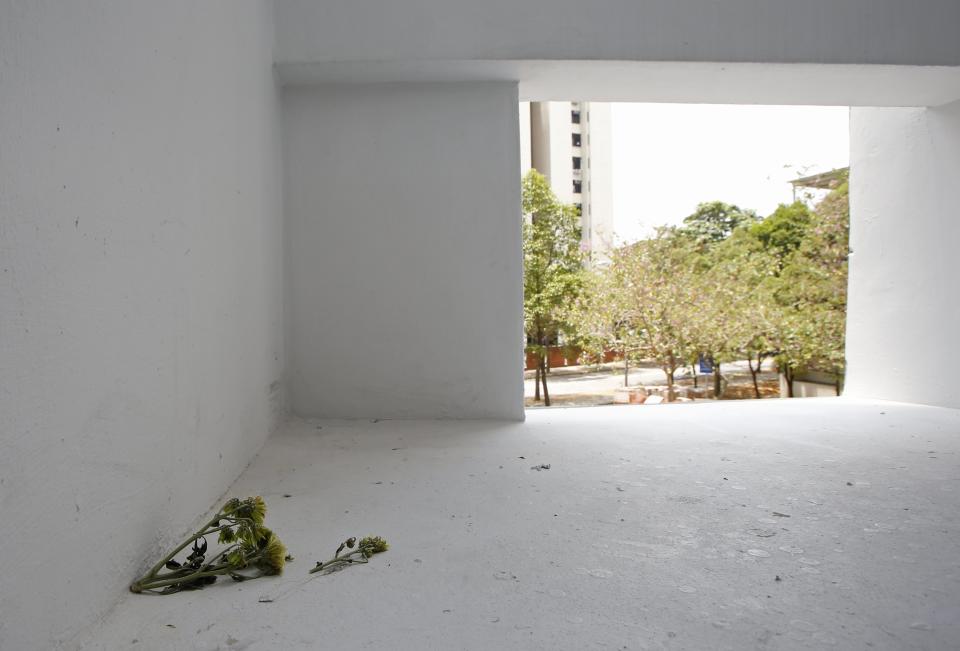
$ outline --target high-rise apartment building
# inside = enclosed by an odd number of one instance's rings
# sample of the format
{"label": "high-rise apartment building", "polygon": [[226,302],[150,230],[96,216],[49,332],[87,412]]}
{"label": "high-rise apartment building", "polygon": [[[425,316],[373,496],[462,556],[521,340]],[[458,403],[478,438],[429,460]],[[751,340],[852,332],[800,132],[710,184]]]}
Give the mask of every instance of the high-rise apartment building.
{"label": "high-rise apartment building", "polygon": [[611,126],[611,106],[606,103],[584,102],[522,102],[520,106],[521,164],[523,174],[532,167],[548,178],[554,192],[562,202],[575,204],[580,208],[583,244],[594,259],[602,256],[613,244],[612,149]]}

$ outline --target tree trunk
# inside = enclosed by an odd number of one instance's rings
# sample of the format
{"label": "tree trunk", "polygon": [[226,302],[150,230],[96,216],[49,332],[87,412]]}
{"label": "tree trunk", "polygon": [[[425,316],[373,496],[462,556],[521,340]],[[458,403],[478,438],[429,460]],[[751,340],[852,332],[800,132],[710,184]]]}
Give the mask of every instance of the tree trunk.
{"label": "tree trunk", "polygon": [[713,378],[714,398],[719,400],[722,395],[722,383],[721,364],[711,357],[711,360],[713,368]]}
{"label": "tree trunk", "polygon": [[538,318],[537,323],[537,342],[541,351],[539,356],[538,365],[540,370],[539,374],[543,385],[544,404],[547,408],[551,405],[547,384],[547,359],[549,352],[546,343],[546,336],[543,327]]}
{"label": "tree trunk", "polygon": [[541,398],[540,389],[540,371],[539,354],[536,359],[535,368],[535,395],[534,400],[538,402]]}
{"label": "tree trunk", "polygon": [[[536,354],[535,393],[535,401],[539,401],[541,398],[541,394],[542,360],[542,347]],[[536,334],[535,341],[538,346],[541,346],[543,339],[543,332],[539,316],[536,316]]]}
{"label": "tree trunk", "polygon": [[692,375],[693,379],[693,385],[695,389],[698,388],[698,375],[697,362],[695,361],[691,366]]}
{"label": "tree trunk", "polygon": [[629,387],[629,364],[626,345],[624,345],[623,348],[624,372],[624,387]]}
{"label": "tree trunk", "polygon": [[788,398],[794,398],[794,389],[793,385],[794,377],[794,372],[790,364],[784,364],[784,375],[787,387]]}
{"label": "tree trunk", "polygon": [[543,385],[544,405],[547,407],[551,406],[550,398],[547,384],[546,363],[546,355],[541,355],[540,359],[541,373],[540,373]]}
{"label": "tree trunk", "polygon": [[753,385],[756,399],[760,399],[761,396],[758,385],[758,374],[762,366],[763,356],[758,354],[756,370],[755,367],[754,369],[752,356],[748,356],[748,366],[752,376]]}
{"label": "tree trunk", "polygon": [[673,354],[671,353],[669,357],[669,366],[667,370],[667,381],[668,389],[667,402],[672,402],[675,400],[674,385],[674,375],[676,368],[676,362]]}

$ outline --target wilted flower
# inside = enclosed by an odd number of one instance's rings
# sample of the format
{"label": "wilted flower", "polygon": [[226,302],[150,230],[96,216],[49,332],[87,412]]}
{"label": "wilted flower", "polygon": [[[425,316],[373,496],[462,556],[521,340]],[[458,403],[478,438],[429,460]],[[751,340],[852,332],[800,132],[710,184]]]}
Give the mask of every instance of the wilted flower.
{"label": "wilted flower", "polygon": [[284,545],[276,535],[271,534],[264,550],[262,559],[258,565],[266,574],[278,574],[282,572],[287,556],[287,551]]}
{"label": "wilted flower", "polygon": [[259,496],[245,499],[236,510],[236,516],[249,519],[258,525],[262,525],[266,514],[266,506],[264,500]]}
{"label": "wilted flower", "polygon": [[[312,573],[356,563],[365,563],[374,554],[386,551],[389,547],[386,541],[378,536],[368,536],[358,542],[356,538],[352,537],[340,544],[333,558],[325,562],[317,562],[315,567],[308,571]],[[341,554],[345,547],[353,548],[357,546],[355,550]]]}
{"label": "wilted flower", "polygon": [[359,550],[363,553],[364,557],[368,558],[374,554],[384,552],[388,550],[389,546],[387,542],[379,536],[367,536],[360,540],[359,545]]}
{"label": "wilted flower", "polygon": [[[242,499],[232,498],[225,502],[221,510],[198,531],[161,560],[143,576],[130,586],[131,591],[170,594],[183,590],[199,589],[215,581],[218,575],[228,575],[235,580],[241,581],[281,572],[288,557],[286,548],[271,530],[263,525],[267,507],[261,496]],[[208,559],[207,535],[218,534],[218,542],[227,546]],[[174,557],[188,552],[184,550],[191,542],[191,547],[185,561],[180,563]],[[260,570],[256,573],[244,574],[239,571],[247,568]],[[164,569],[169,571],[161,574]]]}
{"label": "wilted flower", "polygon": [[221,513],[228,514],[236,510],[240,505],[240,500],[237,498],[232,498],[227,501],[221,509]]}
{"label": "wilted flower", "polygon": [[247,566],[246,556],[241,549],[237,549],[227,554],[226,559],[232,569],[242,569]]}

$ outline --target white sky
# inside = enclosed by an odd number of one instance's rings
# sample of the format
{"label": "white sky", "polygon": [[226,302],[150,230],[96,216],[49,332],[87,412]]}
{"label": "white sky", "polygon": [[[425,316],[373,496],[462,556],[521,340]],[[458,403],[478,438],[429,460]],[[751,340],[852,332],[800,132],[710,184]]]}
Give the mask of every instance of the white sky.
{"label": "white sky", "polygon": [[780,202],[792,202],[790,179],[849,165],[848,107],[825,107],[639,104],[617,103],[612,105],[614,231],[619,241],[629,242],[649,235],[653,226],[680,223],[700,202],[718,200],[756,210],[762,217],[771,213]]}

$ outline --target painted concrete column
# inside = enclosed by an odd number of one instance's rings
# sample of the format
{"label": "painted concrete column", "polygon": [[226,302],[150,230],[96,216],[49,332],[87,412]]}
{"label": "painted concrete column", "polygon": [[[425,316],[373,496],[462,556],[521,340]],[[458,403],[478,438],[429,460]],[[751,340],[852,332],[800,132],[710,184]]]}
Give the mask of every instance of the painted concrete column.
{"label": "painted concrete column", "polygon": [[960,390],[953,379],[957,337],[960,332],[960,287],[956,280],[960,226],[956,201],[957,181],[960,177],[960,102],[934,108],[855,108],[851,110],[851,251],[847,343],[848,372],[845,395],[896,400],[960,408]]}
{"label": "painted concrete column", "polygon": [[284,100],[285,213],[286,217],[290,386],[294,411],[303,416],[417,418],[522,418],[522,275],[517,88],[515,83],[325,85],[286,89]]}

